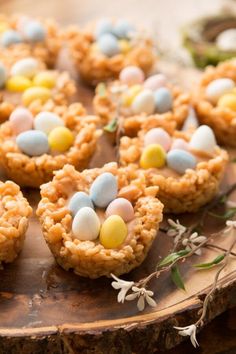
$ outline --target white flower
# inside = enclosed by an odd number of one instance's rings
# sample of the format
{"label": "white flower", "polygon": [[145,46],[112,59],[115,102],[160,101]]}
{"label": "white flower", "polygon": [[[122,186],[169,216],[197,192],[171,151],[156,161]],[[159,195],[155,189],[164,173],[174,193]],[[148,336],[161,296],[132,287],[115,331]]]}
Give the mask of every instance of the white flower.
{"label": "white flower", "polygon": [[236,220],[227,220],[226,223],[227,228],[224,230],[225,235],[226,233],[230,233],[233,229],[236,229]]}
{"label": "white flower", "polygon": [[169,230],[168,228],[167,235],[173,237],[174,237],[174,243],[177,244],[185,232],[186,232],[187,228],[184,226],[180,224],[179,220],[176,220],[176,222],[171,219],[169,219],[167,220],[170,226],[171,226]]}
{"label": "white flower", "polygon": [[199,345],[196,338],[196,329],[197,329],[196,325],[193,324],[185,327],[173,327],[178,330],[179,335],[184,336],[190,336],[190,339],[192,344],[195,348]]}
{"label": "white flower", "polygon": [[[195,232],[191,234],[189,238],[184,238],[182,241],[182,245],[186,247],[184,248],[188,251],[191,251],[195,249],[200,243],[204,242],[207,238],[206,236],[200,235],[199,236],[197,232]],[[202,250],[200,248],[193,252],[197,255],[201,255],[202,254]]]}
{"label": "white flower", "polygon": [[139,288],[135,286],[133,286],[132,289],[133,293],[126,296],[125,299],[129,301],[131,301],[137,298],[138,298],[137,305],[139,311],[143,311],[145,307],[145,301],[147,302],[149,306],[153,307],[157,306],[155,300],[151,297],[155,294],[153,292],[144,288]]}
{"label": "white flower", "polygon": [[113,274],[110,275],[117,281],[113,281],[111,284],[113,288],[117,290],[120,289],[120,290],[117,296],[117,301],[123,303],[124,303],[125,298],[127,293],[131,288],[134,284],[134,282],[132,281],[127,281],[120,279]]}

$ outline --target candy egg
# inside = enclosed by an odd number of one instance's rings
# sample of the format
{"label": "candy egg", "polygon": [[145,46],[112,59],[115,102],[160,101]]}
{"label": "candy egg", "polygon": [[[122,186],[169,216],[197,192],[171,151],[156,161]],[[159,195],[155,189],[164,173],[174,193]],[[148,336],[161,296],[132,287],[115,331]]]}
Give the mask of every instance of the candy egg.
{"label": "candy egg", "polygon": [[26,77],[17,75],[19,76],[14,76],[9,78],[6,82],[6,88],[8,91],[15,92],[22,92],[31,87],[32,85],[32,84],[31,80]]}
{"label": "candy egg", "polygon": [[94,181],[91,186],[89,195],[93,202],[97,207],[105,208],[110,202],[116,198],[118,191],[117,181],[115,176],[108,172],[105,172],[98,176]]}
{"label": "candy egg", "polygon": [[118,40],[118,42],[120,49],[121,53],[125,54],[129,52],[131,49],[131,47],[130,42],[124,39],[120,40]]}
{"label": "candy egg", "polygon": [[44,87],[31,87],[24,91],[24,92],[22,96],[22,100],[24,105],[27,106],[29,106],[32,102],[39,99],[42,104],[49,100],[51,98],[52,94],[50,90]]}
{"label": "candy egg", "polygon": [[7,74],[6,69],[3,63],[0,62],[0,88],[2,88],[5,84],[7,78]]}
{"label": "candy egg", "polygon": [[43,131],[44,133],[48,135],[53,129],[60,126],[64,126],[64,121],[56,114],[51,112],[47,112],[43,111],[45,112],[41,112],[36,115],[34,121],[34,128],[37,130]]}
{"label": "candy egg", "polygon": [[38,86],[42,86],[50,89],[54,87],[56,83],[55,75],[49,71],[44,71],[42,72],[41,72],[36,75],[35,76],[33,80],[34,85]]}
{"label": "candy egg", "polygon": [[219,49],[223,51],[236,51],[236,29],[234,28],[230,28],[232,29],[227,29],[222,32],[217,36],[216,40],[216,44]]}
{"label": "candy egg", "polygon": [[3,32],[1,36],[1,44],[3,47],[7,47],[11,45],[21,43],[23,41],[22,37],[20,33],[14,30],[8,30],[4,32]]}
{"label": "candy egg", "polygon": [[186,151],[178,149],[174,149],[174,150],[169,151],[167,155],[167,163],[168,167],[177,172],[180,174],[184,174],[187,169],[193,169],[196,167],[197,161],[195,157],[190,153]]}
{"label": "candy egg", "polygon": [[95,33],[95,38],[98,39],[99,39],[99,37],[105,34],[109,33],[111,34],[113,30],[113,25],[111,20],[106,18],[99,20],[96,26]]}
{"label": "candy egg", "polygon": [[70,200],[68,205],[68,209],[71,211],[73,216],[82,208],[87,207],[94,209],[93,203],[92,202],[89,196],[84,192],[78,192],[74,194]]}
{"label": "candy egg", "polygon": [[114,34],[119,38],[129,38],[130,34],[131,34],[135,31],[134,26],[130,24],[127,20],[123,19],[119,19],[114,26],[113,31]]}
{"label": "candy egg", "polygon": [[53,150],[60,152],[64,152],[68,150],[73,144],[74,140],[74,136],[72,132],[67,128],[62,126],[58,126],[52,130],[51,131],[48,136],[48,140],[50,148]]}
{"label": "candy egg", "polygon": [[31,78],[37,73],[38,69],[38,62],[36,59],[32,58],[26,58],[18,61],[12,66],[11,71],[11,75],[14,76],[24,76],[30,78]]}
{"label": "candy egg", "polygon": [[226,78],[222,78],[220,79],[216,79],[209,83],[205,91],[206,98],[210,101],[215,104],[222,95],[229,92],[235,87],[235,83],[232,79]]}
{"label": "candy egg", "polygon": [[172,95],[169,89],[164,87],[160,88],[154,92],[155,102],[155,111],[158,113],[165,113],[171,110],[173,105],[173,100]]}
{"label": "candy egg", "polygon": [[31,130],[33,127],[33,116],[31,112],[27,109],[23,108],[19,107],[21,108],[16,108],[11,114],[9,118],[13,132],[17,135],[25,131]]}
{"label": "candy egg", "polygon": [[160,128],[153,128],[146,133],[144,139],[144,145],[147,146],[153,144],[159,144],[163,147],[165,151],[168,151],[171,145],[172,140],[170,136],[164,129]]}
{"label": "candy egg", "polygon": [[100,229],[100,222],[99,218],[96,213],[92,208],[88,207],[82,207],[76,214],[73,220],[72,225],[72,232],[75,238],[76,238],[83,241],[90,240],[94,240],[98,237]]}
{"label": "candy egg", "polygon": [[164,166],[165,165],[166,155],[165,151],[161,145],[157,144],[150,144],[152,145],[148,145],[143,151],[140,160],[140,166],[145,169],[152,168],[160,168]]}
{"label": "candy egg", "polygon": [[230,109],[234,111],[236,111],[236,95],[233,93],[230,93],[222,95],[218,101],[217,106],[224,108],[226,108]]}
{"label": "candy egg", "polygon": [[100,239],[100,243],[106,248],[116,248],[120,246],[124,241],[128,233],[128,229],[123,219],[118,215],[110,215],[104,222],[101,227],[99,239]]}
{"label": "candy egg", "polygon": [[130,106],[132,103],[134,99],[142,90],[142,86],[137,84],[130,87],[122,96],[122,101],[123,105],[128,106]]}
{"label": "candy egg", "polygon": [[144,113],[148,114],[148,115],[153,113],[155,109],[155,101],[154,96],[152,91],[146,89],[142,91],[137,95],[132,103],[132,111],[136,114]]}
{"label": "candy egg", "polygon": [[143,71],[138,67],[134,66],[128,66],[121,70],[119,77],[119,80],[123,83],[129,85],[129,86],[137,84],[142,84],[144,80],[145,76]]}
{"label": "candy egg", "polygon": [[118,199],[114,199],[108,206],[106,210],[106,217],[108,217],[112,215],[119,215],[125,222],[132,221],[130,220],[134,219],[134,209],[131,203],[127,199],[123,198],[116,198]]}
{"label": "candy egg", "polygon": [[20,150],[24,153],[30,156],[39,156],[44,154],[48,152],[49,150],[48,140],[46,134],[40,131],[33,130],[29,130],[19,134],[16,139],[16,143]]}
{"label": "candy egg", "polygon": [[167,79],[165,75],[161,74],[156,74],[146,79],[143,86],[145,86],[143,87],[151,90],[154,91],[166,85],[167,81]]}
{"label": "candy egg", "polygon": [[199,124],[194,108],[190,106],[189,109],[188,115],[182,127],[183,132],[184,131],[188,131],[190,129],[194,129],[198,128]]}
{"label": "candy egg", "polygon": [[189,147],[194,150],[203,151],[210,153],[210,154],[214,152],[214,149],[217,144],[216,141],[214,133],[212,129],[206,125],[202,125],[194,132],[189,143]]}
{"label": "candy egg", "polygon": [[172,144],[170,149],[172,150],[175,149],[184,150],[188,151],[189,149],[189,145],[184,139],[178,138],[174,140]]}
{"label": "candy egg", "polygon": [[33,42],[39,42],[44,41],[46,36],[46,32],[43,26],[40,22],[36,21],[31,21],[27,23],[26,24],[23,31],[25,36],[28,41]]}
{"label": "candy egg", "polygon": [[120,48],[117,40],[116,37],[109,33],[108,33],[101,35],[98,41],[98,46],[101,52],[105,55],[109,57],[111,57],[120,53]]}

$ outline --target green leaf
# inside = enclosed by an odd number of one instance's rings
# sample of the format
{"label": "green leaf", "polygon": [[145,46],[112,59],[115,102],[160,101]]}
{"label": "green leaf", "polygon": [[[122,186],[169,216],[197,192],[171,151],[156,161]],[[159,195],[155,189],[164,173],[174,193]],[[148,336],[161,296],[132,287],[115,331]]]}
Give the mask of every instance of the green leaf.
{"label": "green leaf", "polygon": [[97,94],[102,97],[106,96],[106,85],[103,83],[99,83],[96,89]]}
{"label": "green leaf", "polygon": [[206,263],[202,263],[194,265],[195,268],[202,269],[209,269],[218,264],[225,258],[225,254],[221,254],[219,255],[215,258],[215,259],[210,262]]}
{"label": "green leaf", "polygon": [[173,266],[171,269],[171,278],[172,280],[179,289],[185,290],[185,286],[180,273],[179,270],[179,268],[177,266]]}
{"label": "green leaf", "polygon": [[226,220],[230,219],[235,216],[236,212],[236,208],[234,206],[233,208],[229,208],[224,214],[218,214],[211,212],[209,212],[209,216],[210,214],[211,216],[219,219]]}
{"label": "green leaf", "polygon": [[111,133],[115,132],[117,130],[118,124],[118,119],[116,118],[114,118],[111,122],[104,127],[104,131]]}
{"label": "green leaf", "polygon": [[187,250],[180,250],[180,251],[172,253],[166,256],[158,265],[158,267],[161,267],[166,266],[170,264],[179,258],[188,254],[190,252]]}

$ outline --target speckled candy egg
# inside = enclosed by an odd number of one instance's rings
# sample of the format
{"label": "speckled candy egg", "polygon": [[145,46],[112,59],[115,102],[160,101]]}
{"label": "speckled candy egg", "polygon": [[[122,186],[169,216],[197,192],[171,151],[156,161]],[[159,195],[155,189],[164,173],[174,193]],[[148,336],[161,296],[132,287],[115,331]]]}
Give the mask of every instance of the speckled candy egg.
{"label": "speckled candy egg", "polygon": [[132,221],[130,220],[134,219],[134,209],[131,203],[127,199],[123,198],[116,198],[118,199],[114,199],[108,206],[106,210],[106,217],[108,217],[112,215],[119,215],[125,222]]}
{"label": "speckled candy egg", "polygon": [[98,39],[103,35],[106,34],[111,34],[113,31],[113,25],[111,19],[104,18],[97,22],[97,24],[95,30],[95,38]]}
{"label": "speckled candy egg", "polygon": [[74,237],[78,239],[83,241],[90,240],[94,240],[98,237],[100,229],[100,222],[99,218],[96,213],[92,208],[88,207],[82,207],[76,214],[73,220],[72,225],[72,232]]}
{"label": "speckled candy egg", "polygon": [[180,174],[184,174],[187,169],[193,169],[196,167],[197,161],[195,157],[190,153],[186,151],[178,149],[174,149],[174,150],[169,151],[167,155],[167,163],[168,167]]}
{"label": "speckled candy egg", "polygon": [[129,85],[129,86],[137,84],[142,84],[144,80],[145,76],[143,71],[138,67],[134,66],[129,66],[120,71],[119,80],[123,83]]}
{"label": "speckled candy egg", "polygon": [[29,130],[19,134],[16,139],[16,143],[20,150],[24,153],[29,156],[40,156],[48,152],[49,150],[48,140],[46,134],[40,131],[33,130]]}
{"label": "speckled candy egg", "polygon": [[97,207],[106,208],[109,203],[117,197],[118,188],[117,184],[117,180],[115,176],[108,172],[105,172],[99,176],[95,179],[91,186],[89,195],[93,202]]}
{"label": "speckled candy egg", "polygon": [[171,110],[173,105],[173,100],[172,95],[169,89],[164,87],[160,88],[154,92],[155,102],[155,111],[158,113],[165,113]]}
{"label": "speckled candy egg", "polygon": [[182,150],[184,150],[188,151],[189,149],[189,145],[184,139],[178,138],[174,140],[171,146],[170,150],[177,149]]}
{"label": "speckled candy egg", "polygon": [[71,198],[68,205],[68,209],[71,211],[73,216],[82,208],[87,207],[94,209],[94,207],[91,199],[88,194],[87,194],[84,192],[76,192]]}
{"label": "speckled candy egg", "polygon": [[113,29],[113,33],[114,33],[116,37],[121,38],[129,38],[130,34],[131,34],[135,31],[134,27],[130,22],[125,19],[119,19],[115,24]]}
{"label": "speckled candy egg", "polygon": [[163,147],[165,151],[168,151],[170,148],[172,140],[170,136],[164,129],[160,128],[153,128],[146,133],[144,139],[144,145],[147,146],[151,144],[159,144]]}
{"label": "speckled candy egg", "polygon": [[0,88],[4,87],[7,77],[7,74],[6,69],[3,63],[0,62]]}
{"label": "speckled candy egg", "polygon": [[31,78],[37,73],[38,69],[38,62],[36,59],[32,58],[26,58],[18,61],[12,66],[11,71],[11,75],[14,76],[24,76],[30,78]]}
{"label": "speckled candy egg", "polygon": [[37,130],[43,131],[44,133],[48,135],[53,129],[60,126],[64,126],[64,122],[57,114],[50,112],[40,112],[35,116],[34,123],[34,128]]}
{"label": "speckled candy egg", "polygon": [[205,92],[206,98],[210,101],[215,104],[222,95],[231,91],[235,86],[235,84],[233,80],[228,78],[219,78],[221,79],[212,80],[214,81],[210,82],[206,88]]}
{"label": "speckled candy egg", "polygon": [[119,44],[117,38],[113,35],[109,33],[106,33],[99,37],[98,42],[98,46],[101,52],[105,55],[109,57],[111,57],[120,53],[120,49]]}
{"label": "speckled candy egg", "polygon": [[136,114],[144,113],[148,114],[148,115],[153,113],[155,109],[155,101],[153,92],[150,90],[145,89],[137,95],[132,103],[131,107],[133,112]]}
{"label": "speckled candy egg", "polygon": [[26,39],[31,42],[40,42],[44,41],[46,36],[46,32],[43,26],[40,22],[36,21],[29,21],[25,26],[23,31]]}
{"label": "speckled candy egg", "polygon": [[206,125],[202,125],[194,132],[189,143],[189,147],[194,150],[207,152],[208,153],[213,153],[214,151],[215,146],[217,145],[214,133],[212,129]]}
{"label": "speckled candy egg", "polygon": [[160,88],[166,85],[167,81],[167,79],[165,75],[161,74],[156,74],[146,79],[143,86],[145,87],[143,88],[151,89],[149,90],[155,91]]}
{"label": "speckled candy egg", "polygon": [[116,248],[120,246],[124,241],[128,233],[128,229],[123,219],[118,215],[112,215],[106,219],[102,225],[100,232],[100,243],[106,248]]}
{"label": "speckled candy egg", "polygon": [[13,132],[17,135],[25,131],[31,130],[33,127],[33,116],[31,112],[27,109],[23,108],[19,107],[21,108],[16,108],[11,114],[9,118]]}
{"label": "speckled candy egg", "polygon": [[24,40],[23,39],[20,33],[14,30],[8,30],[4,32],[3,33],[1,36],[1,45],[4,47],[9,47],[11,45],[20,43]]}

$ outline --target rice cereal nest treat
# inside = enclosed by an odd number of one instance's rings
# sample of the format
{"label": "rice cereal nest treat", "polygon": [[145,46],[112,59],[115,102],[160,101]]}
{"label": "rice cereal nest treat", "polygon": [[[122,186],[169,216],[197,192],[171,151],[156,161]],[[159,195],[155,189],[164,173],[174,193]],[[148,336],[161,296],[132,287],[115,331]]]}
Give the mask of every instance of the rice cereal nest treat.
{"label": "rice cereal nest treat", "polygon": [[217,67],[208,67],[203,75],[195,94],[194,100],[195,102],[195,108],[198,118],[201,123],[209,125],[214,131],[218,142],[230,146],[236,147],[236,68],[236,59],[220,63]]}
{"label": "rice cereal nest treat", "polygon": [[228,159],[228,153],[216,145],[215,137],[213,131],[208,126],[204,125],[200,126],[193,134],[179,131],[169,132],[158,125],[154,126],[152,119],[150,126],[146,125],[136,138],[121,137],[119,152],[121,165],[125,166],[129,164],[134,164],[145,171],[148,186],[159,186],[158,197],[164,205],[164,212],[170,212],[176,214],[186,212],[195,212],[213,198],[218,191],[220,182],[223,176]]}
{"label": "rice cereal nest treat", "polygon": [[61,72],[54,70],[49,70],[45,69],[45,65],[33,58],[29,57],[18,61],[10,68],[7,68],[4,64],[0,62],[0,123],[8,119],[10,114],[17,105],[22,104],[26,106],[35,114],[45,109],[49,105],[63,105],[69,103],[75,93],[76,89],[75,83],[67,72]]}
{"label": "rice cereal nest treat", "polygon": [[0,60],[7,66],[13,65],[16,61],[30,56],[34,57],[43,62],[49,67],[53,67],[56,63],[61,47],[62,40],[57,25],[53,20],[49,19],[42,20],[34,19],[24,15],[19,15],[7,16],[3,14],[0,14]]}
{"label": "rice cereal nest treat", "polygon": [[147,187],[144,175],[132,167],[124,168],[118,168],[117,163],[109,163],[100,168],[85,170],[79,174],[72,166],[67,165],[61,170],[56,172],[52,181],[41,186],[41,199],[37,211],[42,227],[45,239],[57,262],[66,270],[72,269],[78,275],[91,278],[97,278],[101,276],[110,276],[112,272],[117,276],[130,271],[141,264],[145,258],[157,234],[159,224],[162,220],[162,213],[163,205],[156,197],[158,187]]}
{"label": "rice cereal nest treat", "polygon": [[32,210],[27,200],[23,196],[21,192],[19,187],[15,183],[11,181],[7,181],[4,183],[0,181],[0,263],[9,263],[13,261],[17,256],[21,250],[23,246],[25,236],[28,226],[28,219],[32,212]]}
{"label": "rice cereal nest treat", "polygon": [[80,169],[87,167],[89,161],[93,155],[96,149],[97,140],[101,133],[96,127],[98,120],[96,116],[89,116],[81,104],[75,103],[68,107],[60,116],[53,112],[43,111],[33,117],[32,113],[26,108],[20,107],[13,111],[8,121],[2,124],[0,128],[0,163],[9,177],[21,186],[38,187],[42,184],[51,180],[54,171],[62,168],[65,164],[69,163]]}
{"label": "rice cereal nest treat", "polygon": [[141,69],[135,66],[130,66],[123,69],[120,74],[119,80],[111,82],[106,85],[101,82],[97,87],[93,103],[96,114],[100,116],[103,123],[108,124],[104,129],[110,132],[116,128],[118,124],[122,126],[125,135],[131,136],[135,136],[143,123],[149,115],[157,114],[164,120],[171,120],[175,121],[178,127],[182,126],[189,113],[189,106],[190,96],[182,91],[177,87],[169,83],[163,74],[156,74],[145,79],[145,74]]}
{"label": "rice cereal nest treat", "polygon": [[83,30],[74,27],[67,29],[66,37],[72,57],[82,79],[89,84],[94,85],[102,81],[117,78],[121,70],[125,67],[131,65],[135,65],[139,67],[147,74],[153,67],[156,57],[154,46],[151,37],[144,30],[140,30],[134,27],[129,21],[122,19],[113,21],[110,19],[103,19]]}

